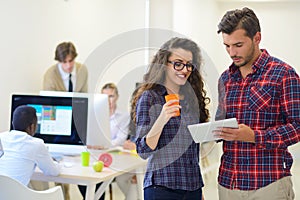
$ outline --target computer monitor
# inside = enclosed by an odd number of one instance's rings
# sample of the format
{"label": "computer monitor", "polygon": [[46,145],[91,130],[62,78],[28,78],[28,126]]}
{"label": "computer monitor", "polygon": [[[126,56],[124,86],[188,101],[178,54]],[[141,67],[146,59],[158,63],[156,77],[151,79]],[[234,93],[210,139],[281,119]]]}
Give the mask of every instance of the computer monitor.
{"label": "computer monitor", "polygon": [[110,125],[109,106],[108,95],[104,94],[96,93],[73,93],[69,92],[49,91],[40,91],[40,95],[53,96],[58,96],[56,97],[64,96],[80,98],[87,98],[88,100],[87,132],[86,145],[90,146],[99,147],[106,149],[112,147],[111,138]]}
{"label": "computer monitor", "polygon": [[[50,144],[60,145],[67,145],[72,147],[72,149],[62,148],[66,153],[69,151],[71,155],[76,146],[80,146],[81,151],[87,140],[87,129],[88,125],[87,121],[88,117],[88,99],[84,97],[63,97],[45,96],[35,95],[17,94],[13,94],[11,102],[11,122],[12,122],[13,113],[16,108],[21,105],[26,105],[31,106],[35,108],[37,112],[38,124],[37,130],[34,136],[43,139],[46,144],[49,144],[49,147],[52,148]],[[11,123],[11,129],[13,128]],[[49,151],[53,151],[50,148]]]}

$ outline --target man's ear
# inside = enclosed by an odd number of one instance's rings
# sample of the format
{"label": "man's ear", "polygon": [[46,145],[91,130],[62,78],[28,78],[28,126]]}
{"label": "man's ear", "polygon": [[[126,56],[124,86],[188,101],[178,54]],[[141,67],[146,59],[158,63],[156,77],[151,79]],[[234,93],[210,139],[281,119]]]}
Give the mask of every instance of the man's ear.
{"label": "man's ear", "polygon": [[258,32],[254,35],[254,38],[253,39],[256,44],[259,44],[261,40],[261,34],[262,33]]}
{"label": "man's ear", "polygon": [[27,127],[26,131],[29,135],[33,136],[35,133],[36,129],[36,125],[34,123],[32,124],[31,125]]}

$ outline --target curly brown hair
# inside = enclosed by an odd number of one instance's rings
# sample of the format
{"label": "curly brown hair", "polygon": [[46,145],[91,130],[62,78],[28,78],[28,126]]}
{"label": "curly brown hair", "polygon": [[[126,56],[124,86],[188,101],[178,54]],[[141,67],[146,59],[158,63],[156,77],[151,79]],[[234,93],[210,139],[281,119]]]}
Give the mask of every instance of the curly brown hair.
{"label": "curly brown hair", "polygon": [[165,80],[166,72],[166,67],[168,60],[172,53],[172,49],[178,49],[180,48],[191,52],[193,56],[193,63],[196,67],[196,70],[192,71],[185,85],[181,86],[180,91],[181,94],[186,94],[187,96],[193,92],[197,98],[188,98],[189,102],[189,105],[198,105],[199,114],[200,122],[204,122],[208,121],[209,115],[209,111],[206,107],[207,104],[209,104],[210,100],[206,95],[206,91],[204,89],[204,83],[199,71],[201,66],[203,62],[201,54],[200,49],[196,43],[189,39],[183,38],[174,37],[169,40],[161,46],[150,64],[147,72],[144,76],[143,81],[133,94],[131,104],[131,116],[134,122],[136,121],[136,108],[137,102],[143,92],[147,90],[156,89],[159,85],[163,85]]}

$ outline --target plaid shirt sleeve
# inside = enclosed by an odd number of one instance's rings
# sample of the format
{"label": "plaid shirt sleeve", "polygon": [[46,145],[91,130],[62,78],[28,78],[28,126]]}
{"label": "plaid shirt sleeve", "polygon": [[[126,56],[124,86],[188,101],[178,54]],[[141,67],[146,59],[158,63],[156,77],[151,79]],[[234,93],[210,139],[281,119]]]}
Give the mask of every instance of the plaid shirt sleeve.
{"label": "plaid shirt sleeve", "polygon": [[163,107],[158,104],[159,105],[154,105],[155,103],[153,97],[149,91],[145,91],[142,95],[138,101],[136,111],[137,115],[136,118],[137,130],[136,128],[137,137],[136,141],[137,147],[137,151],[139,154],[143,159],[147,159],[155,150],[152,150],[146,143],[146,136],[148,132],[149,132],[155,121],[160,111],[159,107]]}

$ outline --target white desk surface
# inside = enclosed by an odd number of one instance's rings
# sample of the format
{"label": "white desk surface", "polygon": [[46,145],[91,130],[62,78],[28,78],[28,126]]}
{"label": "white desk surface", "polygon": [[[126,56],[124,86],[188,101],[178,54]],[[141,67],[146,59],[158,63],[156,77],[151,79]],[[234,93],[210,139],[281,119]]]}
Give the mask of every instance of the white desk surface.
{"label": "white desk surface", "polygon": [[[60,175],[56,177],[52,176],[45,176],[38,168],[30,179],[34,180],[52,182],[66,183],[73,184],[86,185],[87,187],[86,200],[91,200],[95,199],[95,187],[97,183],[104,182],[98,190],[96,196],[96,197],[100,195],[105,191],[105,188],[115,177],[128,172],[132,172],[137,174],[139,182],[142,181],[144,173],[144,168],[147,162],[139,157],[137,156],[131,155],[124,153],[120,154],[116,153],[111,153],[113,161],[110,167],[104,167],[102,172],[95,172],[92,167],[92,163],[97,159],[100,153],[91,153],[89,168],[81,166],[81,160],[80,156],[73,156],[75,157],[66,156],[60,162],[62,166]],[[72,163],[72,167],[66,167],[62,164],[65,162]],[[143,185],[139,183],[138,185]]]}

